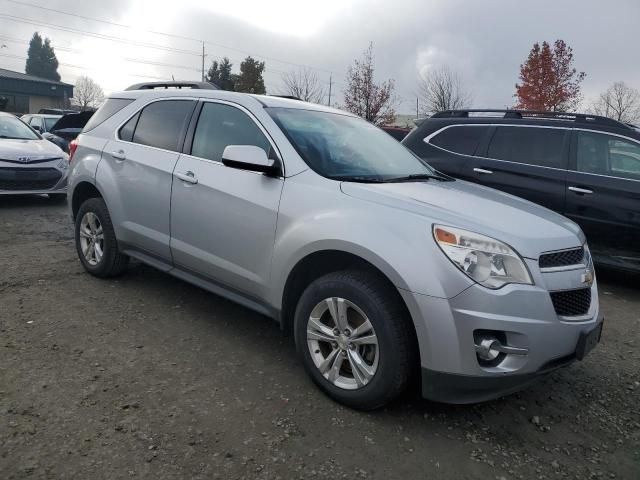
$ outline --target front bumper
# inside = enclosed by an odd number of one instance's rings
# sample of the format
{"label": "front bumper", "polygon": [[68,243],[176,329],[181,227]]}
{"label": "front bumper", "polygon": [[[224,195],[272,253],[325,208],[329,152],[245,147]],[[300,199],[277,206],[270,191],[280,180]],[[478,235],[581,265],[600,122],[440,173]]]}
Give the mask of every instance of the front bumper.
{"label": "front bumper", "polygon": [[[580,338],[598,326],[603,320],[600,315],[596,281],[591,286],[591,304],[587,314],[573,318],[557,316],[549,291],[584,287],[581,280],[584,269],[541,274],[537,266],[532,264],[529,269],[534,277],[534,285],[509,285],[497,290],[491,290],[475,284],[453,298],[445,299],[404,291],[400,291],[414,320],[420,349],[424,398],[451,403],[470,403],[492,399],[520,389],[542,374],[576,360],[576,352]],[[499,364],[492,366],[482,365],[476,353],[476,340],[474,336],[479,331],[502,332],[509,346],[528,350],[526,355],[506,355]]]}
{"label": "front bumper", "polygon": [[0,195],[21,195],[44,194],[66,194],[67,190],[68,172],[68,162],[64,159],[56,159],[56,160],[45,162],[37,162],[25,164],[19,164],[0,161]]}

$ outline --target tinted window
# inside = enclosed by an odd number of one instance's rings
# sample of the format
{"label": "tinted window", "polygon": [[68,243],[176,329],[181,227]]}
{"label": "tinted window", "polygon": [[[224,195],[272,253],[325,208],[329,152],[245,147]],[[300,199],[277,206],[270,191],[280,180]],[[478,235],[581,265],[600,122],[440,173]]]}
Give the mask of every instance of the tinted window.
{"label": "tinted window", "polygon": [[566,130],[562,129],[529,127],[497,127],[489,147],[487,157],[534,165],[559,168],[565,168],[565,163],[563,152],[563,146]]}
{"label": "tinted window", "polygon": [[431,139],[429,143],[442,148],[456,153],[468,155],[473,155],[480,143],[488,128],[481,126],[452,126],[444,130]]}
{"label": "tinted window", "polygon": [[179,142],[187,127],[195,102],[191,100],[167,100],[152,103],[143,109],[140,115],[133,137],[133,142],[167,150],[178,151]]}
{"label": "tinted window", "polygon": [[108,98],[105,102],[93,115],[85,126],[83,131],[89,131],[105,121],[131,103],[134,99],[128,99]]}
{"label": "tinted window", "polygon": [[48,131],[53,127],[60,117],[45,117],[44,120],[45,125],[45,129]]}
{"label": "tinted window", "polygon": [[122,140],[131,142],[133,139],[134,132],[140,113],[138,113],[129,120],[126,124],[121,127],[119,134],[119,138]]}
{"label": "tinted window", "polygon": [[270,143],[252,119],[239,109],[225,104],[205,103],[199,118],[194,136],[191,154],[200,157],[221,162],[223,150],[229,145],[251,145],[263,148],[268,155],[270,154]]}
{"label": "tinted window", "polygon": [[640,144],[617,137],[599,133],[578,131],[577,152],[577,171],[635,179],[640,179]]}

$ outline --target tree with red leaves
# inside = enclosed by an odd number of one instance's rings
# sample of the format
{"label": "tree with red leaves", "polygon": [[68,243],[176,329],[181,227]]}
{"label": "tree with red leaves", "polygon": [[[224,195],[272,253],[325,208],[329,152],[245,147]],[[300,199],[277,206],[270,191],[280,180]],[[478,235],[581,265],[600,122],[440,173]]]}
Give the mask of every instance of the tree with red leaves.
{"label": "tree with red leaves", "polygon": [[563,40],[556,40],[552,48],[546,41],[541,44],[535,43],[525,63],[520,66],[520,83],[516,85],[516,92],[515,96],[518,100],[516,108],[529,110],[550,111],[567,111],[577,109],[582,99],[580,86],[586,75],[584,72],[578,72],[573,66],[574,57],[572,48],[567,45]]}
{"label": "tree with red leaves", "polygon": [[370,44],[364,55],[362,60],[355,60],[353,65],[348,69],[346,81],[347,85],[344,95],[345,109],[363,118],[376,125],[387,125],[394,122],[396,115],[394,105],[396,101],[394,94],[394,81],[390,79],[377,85],[374,81],[374,68],[372,44]]}

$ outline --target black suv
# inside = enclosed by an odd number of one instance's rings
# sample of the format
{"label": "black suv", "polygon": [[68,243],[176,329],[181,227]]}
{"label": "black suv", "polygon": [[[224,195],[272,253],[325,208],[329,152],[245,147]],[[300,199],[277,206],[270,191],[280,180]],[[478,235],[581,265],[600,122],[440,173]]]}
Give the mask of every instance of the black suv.
{"label": "black suv", "polygon": [[607,118],[593,115],[505,110],[465,110],[441,112],[425,120],[401,142],[437,169],[452,176],[498,189],[527,199],[563,214],[578,223],[586,234],[596,264],[640,272],[640,131],[635,127]]}

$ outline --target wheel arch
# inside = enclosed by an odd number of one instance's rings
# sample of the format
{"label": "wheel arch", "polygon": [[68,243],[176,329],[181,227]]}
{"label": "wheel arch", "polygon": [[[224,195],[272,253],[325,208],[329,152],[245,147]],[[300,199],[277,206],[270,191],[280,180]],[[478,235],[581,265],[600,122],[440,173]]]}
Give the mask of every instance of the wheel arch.
{"label": "wheel arch", "polygon": [[80,182],[74,187],[71,199],[72,216],[74,220],[81,205],[87,200],[91,198],[104,198],[102,194],[95,184],[85,180]]}

